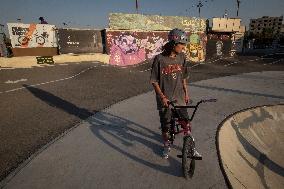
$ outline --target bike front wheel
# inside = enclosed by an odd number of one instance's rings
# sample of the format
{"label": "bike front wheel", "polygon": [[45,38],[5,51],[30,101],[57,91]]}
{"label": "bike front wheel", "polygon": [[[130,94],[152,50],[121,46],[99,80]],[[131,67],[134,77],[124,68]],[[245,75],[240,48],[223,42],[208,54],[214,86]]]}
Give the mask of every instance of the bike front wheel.
{"label": "bike front wheel", "polygon": [[182,153],[182,166],[184,177],[187,179],[192,178],[194,174],[195,166],[195,159],[193,159],[194,149],[194,142],[193,138],[189,135],[187,136],[185,136],[184,139]]}

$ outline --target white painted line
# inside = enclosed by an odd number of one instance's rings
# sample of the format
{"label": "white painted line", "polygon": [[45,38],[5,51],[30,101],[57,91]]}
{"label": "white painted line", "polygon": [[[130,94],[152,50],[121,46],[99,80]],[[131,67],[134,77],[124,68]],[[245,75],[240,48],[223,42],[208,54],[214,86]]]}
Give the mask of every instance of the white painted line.
{"label": "white painted line", "polygon": [[16,68],[1,68],[0,66],[0,70],[12,70]]}
{"label": "white painted line", "polygon": [[27,79],[19,79],[21,80],[17,80],[13,81],[9,80],[4,83],[8,84],[15,84],[15,83],[27,81]]}
{"label": "white painted line", "polygon": [[235,64],[240,63],[238,62],[234,62],[229,64],[224,65],[225,67]]}
{"label": "white painted line", "polygon": [[273,62],[264,64],[262,65],[269,65],[277,63],[283,60],[284,60],[284,59],[280,59]]}
{"label": "white painted line", "polygon": [[151,69],[148,69],[140,71],[141,72],[146,72],[151,70],[153,68],[149,68]]}
{"label": "white painted line", "polygon": [[[57,82],[67,80],[72,79],[87,71],[96,67],[98,66],[93,66],[91,67],[90,67],[80,72],[79,73],[69,77],[61,79],[50,81],[37,84],[31,85],[29,85],[29,87],[33,87],[43,85]],[[0,92],[0,94],[4,93],[8,93],[24,89],[27,87],[19,87],[21,88],[17,88],[5,91]]]}
{"label": "white painted line", "polygon": [[196,64],[190,67],[191,68],[201,65],[201,63],[197,64]]}
{"label": "white painted line", "polygon": [[275,59],[273,58],[261,58],[262,60],[271,59]]}

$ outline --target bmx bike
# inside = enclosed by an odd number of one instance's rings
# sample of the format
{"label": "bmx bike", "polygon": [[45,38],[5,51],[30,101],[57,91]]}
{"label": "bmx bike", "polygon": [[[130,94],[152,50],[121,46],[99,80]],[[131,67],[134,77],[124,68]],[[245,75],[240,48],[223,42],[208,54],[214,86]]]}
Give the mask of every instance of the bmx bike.
{"label": "bmx bike", "polygon": [[[169,140],[171,144],[173,144],[175,139],[175,135],[182,133],[184,134],[183,141],[182,155],[177,155],[177,157],[182,159],[182,164],[183,174],[186,179],[192,178],[194,174],[195,166],[195,160],[202,160],[202,157],[198,158],[194,156],[195,142],[191,132],[191,122],[193,119],[198,108],[201,103],[211,102],[215,102],[218,100],[216,99],[203,99],[205,100],[200,100],[196,105],[184,106],[177,106],[175,105],[176,101],[170,101],[168,102],[169,108],[170,108],[172,113],[171,115],[170,128],[168,132],[169,136]],[[194,109],[191,118],[185,119],[178,110],[185,108],[187,109],[190,108]]]}

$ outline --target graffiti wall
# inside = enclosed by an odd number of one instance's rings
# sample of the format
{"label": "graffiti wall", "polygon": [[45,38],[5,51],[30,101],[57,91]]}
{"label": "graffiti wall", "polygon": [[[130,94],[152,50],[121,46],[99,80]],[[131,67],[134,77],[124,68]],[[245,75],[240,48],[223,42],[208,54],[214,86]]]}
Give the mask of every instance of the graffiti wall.
{"label": "graffiti wall", "polygon": [[[115,65],[123,66],[136,64],[152,58],[157,55],[161,53],[163,47],[167,42],[168,35],[168,31],[147,32],[137,31],[110,30],[106,30],[106,48],[107,54],[110,54],[110,64]],[[196,62],[201,62],[205,60],[206,50],[206,42],[207,38],[204,33],[188,33],[190,43],[187,47],[185,52],[189,61]]]}
{"label": "graffiti wall", "polygon": [[192,62],[201,62],[205,61],[206,53],[206,49],[207,37],[205,33],[188,33],[189,40],[189,44],[187,45],[186,52],[187,60],[191,61]]}
{"label": "graffiti wall", "polygon": [[11,39],[12,47],[15,48],[22,48],[43,47],[57,47],[57,44],[55,30],[55,26],[53,25],[41,24],[32,24],[12,23],[7,23],[8,27],[9,33]]}
{"label": "graffiti wall", "polygon": [[168,31],[174,28],[179,28],[189,32],[205,32],[206,30],[206,21],[207,20],[193,17],[170,16],[149,15],[135,14],[112,13],[110,14],[109,15],[109,28],[113,29],[114,30],[120,29],[131,30],[136,29],[134,30],[155,31],[159,31],[164,30]]}
{"label": "graffiti wall", "polygon": [[86,29],[88,30],[78,29],[58,29],[58,39],[59,51],[61,54],[70,53],[102,53],[103,51],[102,39],[101,30],[94,30]]}
{"label": "graffiti wall", "polygon": [[146,32],[124,31],[120,31],[106,30],[106,50],[109,55],[110,53],[110,64],[123,66],[126,65],[131,65],[139,63],[152,58],[156,55],[162,52],[162,47],[167,41],[167,36],[168,32]]}
{"label": "graffiti wall", "polygon": [[7,55],[7,50],[4,38],[4,34],[2,33],[0,33],[0,57],[6,57]]}
{"label": "graffiti wall", "polygon": [[230,56],[230,54],[232,46],[231,36],[230,34],[226,34],[218,33],[220,34],[214,33],[209,33],[207,36],[208,39],[206,47],[206,59],[209,59],[215,57],[226,57]]}
{"label": "graffiti wall", "polygon": [[234,53],[238,53],[242,52],[243,45],[244,33],[237,33],[233,34],[231,39],[232,41],[232,53],[231,53],[233,57],[236,54]]}

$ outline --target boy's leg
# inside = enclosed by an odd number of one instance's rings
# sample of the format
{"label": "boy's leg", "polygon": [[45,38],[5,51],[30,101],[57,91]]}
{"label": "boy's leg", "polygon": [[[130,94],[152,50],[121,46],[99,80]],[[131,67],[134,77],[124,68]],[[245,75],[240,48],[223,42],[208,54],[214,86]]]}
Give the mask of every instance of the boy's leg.
{"label": "boy's leg", "polygon": [[164,158],[168,158],[168,154],[170,150],[170,144],[169,139],[168,132],[170,128],[171,111],[171,110],[167,108],[163,108],[163,109],[159,111],[161,127],[162,132],[163,144],[164,144],[163,155]]}

